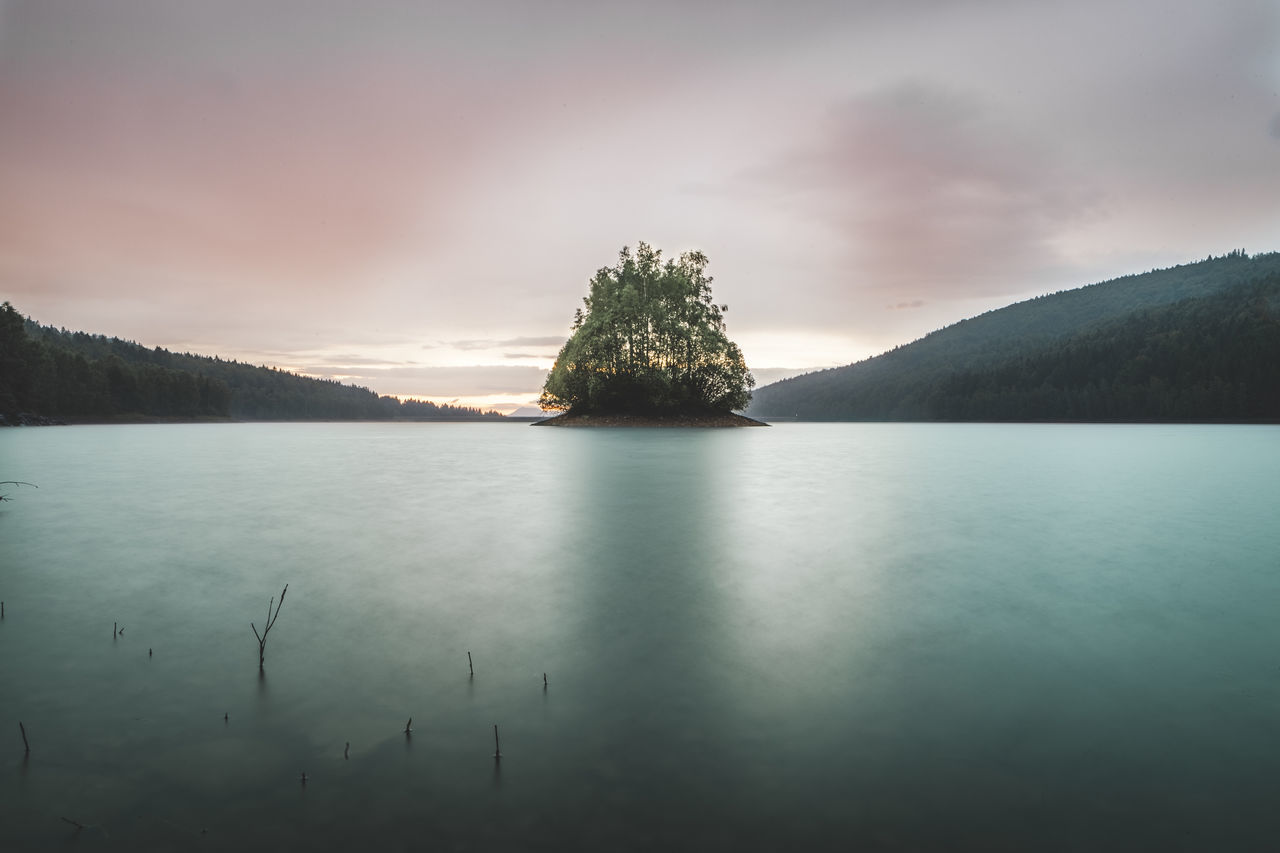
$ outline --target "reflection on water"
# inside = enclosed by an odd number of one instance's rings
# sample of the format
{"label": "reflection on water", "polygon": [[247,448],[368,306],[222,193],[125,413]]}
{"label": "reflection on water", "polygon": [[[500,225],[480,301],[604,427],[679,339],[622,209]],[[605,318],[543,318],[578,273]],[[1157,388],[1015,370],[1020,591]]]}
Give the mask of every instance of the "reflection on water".
{"label": "reflection on water", "polygon": [[727,667],[735,665],[724,628],[726,603],[719,589],[725,550],[725,468],[733,464],[724,455],[734,447],[723,434],[700,431],[595,431],[581,436],[563,492],[571,523],[563,567],[576,593],[569,603],[576,644],[582,649],[565,686],[557,676],[556,699],[570,692],[574,701],[556,709],[579,733],[555,782],[556,790],[577,793],[578,831],[604,838],[623,825],[654,841],[704,836],[708,828],[724,825],[738,775],[731,746],[722,736],[723,721],[732,714],[724,688]]}
{"label": "reflection on water", "polygon": [[[1274,427],[787,425],[765,430],[544,430],[511,425],[322,424],[64,428],[0,431],[4,474],[42,487],[0,507],[0,726],[23,721],[33,741],[29,760],[16,740],[0,790],[0,849],[51,849],[72,842],[107,849],[335,847],[513,849],[1265,849],[1273,836],[1275,665],[1280,444]],[[291,586],[261,674],[250,623],[286,582]],[[107,641],[113,621],[128,631]]]}

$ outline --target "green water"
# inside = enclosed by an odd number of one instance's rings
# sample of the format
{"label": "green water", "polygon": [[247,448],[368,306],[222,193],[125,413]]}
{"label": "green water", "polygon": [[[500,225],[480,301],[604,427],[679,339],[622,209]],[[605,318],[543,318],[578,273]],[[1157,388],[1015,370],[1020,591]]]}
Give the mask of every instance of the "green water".
{"label": "green water", "polygon": [[[39,484],[9,489],[0,517],[0,850],[323,849],[601,850],[954,849],[995,850],[1271,849],[1279,833],[1280,755],[1280,428],[1239,426],[788,425],[746,430],[557,430],[510,424],[269,424],[44,428],[0,430],[0,476]],[[259,675],[253,631],[286,582],[290,588]],[[504,757],[493,759],[496,723]],[[19,719],[32,745],[24,758]]]}

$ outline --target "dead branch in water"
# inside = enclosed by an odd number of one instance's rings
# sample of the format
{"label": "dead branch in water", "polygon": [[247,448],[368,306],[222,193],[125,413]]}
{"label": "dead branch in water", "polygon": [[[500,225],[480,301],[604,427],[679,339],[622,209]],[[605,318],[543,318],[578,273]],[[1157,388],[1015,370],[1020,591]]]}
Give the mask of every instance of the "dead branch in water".
{"label": "dead branch in water", "polygon": [[269,601],[268,616],[263,630],[260,635],[252,621],[251,626],[258,641],[260,654],[259,663],[261,672],[264,668],[265,646],[268,633],[278,617],[288,587],[288,583],[283,588],[279,604],[275,602],[274,597]]}
{"label": "dead branch in water", "polygon": [[[0,481],[0,486],[7,485],[23,485],[30,486],[33,488],[39,488],[34,484],[21,481]],[[0,501],[6,501],[11,500],[6,494],[0,494]]]}
{"label": "dead branch in water", "polygon": [[75,832],[74,834],[78,836],[81,831],[85,829],[98,830],[104,838],[111,838],[106,831],[101,825],[91,824],[86,824],[74,819],[62,816],[61,820],[75,827]]}

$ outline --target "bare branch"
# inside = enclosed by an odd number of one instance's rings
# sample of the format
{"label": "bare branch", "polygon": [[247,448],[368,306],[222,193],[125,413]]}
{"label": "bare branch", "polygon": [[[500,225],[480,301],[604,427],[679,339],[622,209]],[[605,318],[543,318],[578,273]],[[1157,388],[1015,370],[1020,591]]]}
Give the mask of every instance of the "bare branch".
{"label": "bare branch", "polygon": [[274,623],[278,616],[283,603],[284,598],[287,593],[288,585],[287,583],[282,591],[281,599],[279,603],[276,607],[274,617],[270,613],[270,606],[269,609],[269,621],[264,631],[264,637],[266,632]]}
{"label": "bare branch", "polygon": [[259,665],[260,671],[264,668],[265,652],[265,644],[268,633],[278,618],[288,586],[286,583],[283,590],[278,605],[273,597],[269,600],[268,616],[261,634],[257,631],[255,623],[251,622],[251,627],[259,645]]}
{"label": "bare branch", "polygon": [[[29,483],[22,481],[0,481],[0,486],[5,485],[23,485],[30,486],[33,488],[39,488],[34,484]],[[0,495],[0,501],[6,501],[11,500],[5,495]]]}

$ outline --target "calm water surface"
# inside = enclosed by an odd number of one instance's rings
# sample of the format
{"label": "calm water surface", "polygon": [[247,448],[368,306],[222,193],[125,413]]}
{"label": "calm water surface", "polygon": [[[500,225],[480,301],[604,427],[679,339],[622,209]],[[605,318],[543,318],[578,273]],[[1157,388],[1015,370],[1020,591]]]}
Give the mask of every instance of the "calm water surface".
{"label": "calm water surface", "polygon": [[[554,430],[511,424],[233,424],[0,430],[0,478],[31,481],[0,507],[0,850],[323,849],[362,844],[370,849],[723,850],[821,849],[1128,850],[1272,849],[1280,830],[1280,523],[1280,428],[1239,426],[789,425],[743,430]],[[290,589],[259,675],[253,631],[286,582]],[[24,721],[33,751],[25,759],[17,721]],[[503,759],[494,762],[493,724],[499,725]]]}

